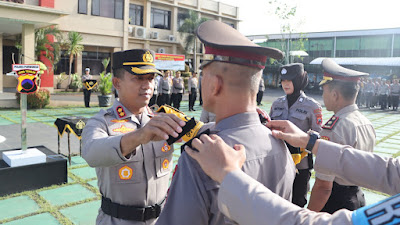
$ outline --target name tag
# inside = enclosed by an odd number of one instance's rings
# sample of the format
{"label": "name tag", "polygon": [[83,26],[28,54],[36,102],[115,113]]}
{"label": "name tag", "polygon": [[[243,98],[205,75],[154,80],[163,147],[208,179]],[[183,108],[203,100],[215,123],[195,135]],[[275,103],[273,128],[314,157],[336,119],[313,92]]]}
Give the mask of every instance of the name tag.
{"label": "name tag", "polygon": [[355,225],[391,225],[400,224],[400,194],[391,197],[374,204],[360,208],[353,212],[352,217],[352,223]]}

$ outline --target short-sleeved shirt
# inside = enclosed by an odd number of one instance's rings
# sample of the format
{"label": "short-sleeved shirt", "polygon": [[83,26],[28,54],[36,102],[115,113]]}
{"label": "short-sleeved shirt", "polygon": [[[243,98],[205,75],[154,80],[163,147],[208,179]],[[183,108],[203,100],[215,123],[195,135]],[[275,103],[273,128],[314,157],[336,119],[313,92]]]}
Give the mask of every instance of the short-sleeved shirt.
{"label": "short-sleeved shirt", "polygon": [[[84,74],[83,74],[81,78],[82,83],[83,83],[87,80],[88,80],[92,79],[92,75],[88,74],[90,75]],[[87,89],[86,85],[83,85],[83,89]]]}
{"label": "short-sleeved shirt", "polygon": [[[284,198],[290,201],[292,196],[292,187],[295,175],[295,167],[292,159],[285,145],[282,141],[275,139],[271,134],[270,130],[260,123],[259,117],[256,112],[247,112],[245,113],[237,114],[219,121],[215,126],[207,124],[204,126],[211,126],[211,130],[216,133],[230,146],[240,143],[244,145],[246,149],[246,160],[242,168],[245,173],[257,180],[274,192]],[[218,196],[219,184],[206,175],[197,162],[193,159],[184,151],[179,160],[176,171],[173,178],[165,207],[161,214],[157,223],[162,225],[181,224],[199,225],[210,224],[212,225],[231,224],[233,223],[219,211],[217,198]]]}
{"label": "short-sleeved shirt", "polygon": [[158,87],[159,94],[171,94],[172,88],[172,80],[168,77],[169,78],[164,78],[160,79],[159,84],[159,89]]}
{"label": "short-sleeved shirt", "polygon": [[[311,129],[317,132],[321,132],[322,120],[322,109],[320,104],[312,98],[307,96],[302,92],[296,102],[288,109],[288,101],[286,96],[281,97],[274,101],[271,107],[270,116],[272,120],[289,120],[302,130],[306,132]],[[306,156],[300,163],[296,165],[297,169],[306,169],[310,168],[307,158]]]}
{"label": "short-sleeved shirt", "polygon": [[392,84],[391,87],[391,95],[395,96],[399,96],[400,92],[400,84]]}
{"label": "short-sleeved shirt", "polygon": [[[88,121],[83,131],[82,136],[83,143],[82,156],[88,163],[91,167],[95,167],[98,180],[99,191],[105,197],[111,199],[112,202],[124,205],[143,207],[149,206],[163,202],[167,193],[169,179],[169,175],[173,166],[172,156],[173,152],[173,146],[169,146],[166,141],[152,142],[138,146],[134,155],[132,154],[126,157],[122,155],[120,146],[121,136],[142,127],[151,120],[152,114],[149,108],[145,108],[145,110],[138,118],[134,115],[118,101],[116,100],[111,108],[106,110],[102,110]],[[104,213],[100,208],[96,224],[113,225],[154,224],[156,220],[152,219],[145,222],[130,221],[111,217]]]}
{"label": "short-sleeved shirt", "polygon": [[198,79],[194,77],[190,77],[188,81],[188,90],[191,91],[191,89],[197,89],[198,85]]}
{"label": "short-sleeved shirt", "polygon": [[184,92],[184,82],[182,78],[183,77],[175,78],[177,77],[173,78],[172,94],[173,93],[175,94],[182,93]]}
{"label": "short-sleeved shirt", "polygon": [[264,79],[261,77],[259,85],[259,92],[264,92],[265,90]]}
{"label": "short-sleeved shirt", "polygon": [[[344,145],[348,145],[354,148],[369,152],[372,152],[375,145],[375,140],[376,136],[375,131],[372,124],[363,114],[359,112],[356,104],[352,104],[343,108],[336,113],[326,124],[322,126],[323,129],[320,134],[322,139],[328,140],[336,143]],[[322,180],[329,181],[333,182],[334,181],[341,185],[353,185],[348,183],[340,178],[332,175],[328,175],[316,172],[316,177]]]}
{"label": "short-sleeved shirt", "polygon": [[368,93],[374,93],[375,91],[375,84],[371,82],[367,82],[365,85],[364,91]]}

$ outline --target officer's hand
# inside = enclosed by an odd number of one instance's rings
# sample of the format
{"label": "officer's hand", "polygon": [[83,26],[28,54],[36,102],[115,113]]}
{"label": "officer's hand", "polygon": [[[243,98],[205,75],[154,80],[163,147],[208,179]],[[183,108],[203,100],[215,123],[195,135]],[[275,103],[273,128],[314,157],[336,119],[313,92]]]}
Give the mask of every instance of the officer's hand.
{"label": "officer's hand", "polygon": [[158,113],[142,128],[141,128],[139,132],[141,140],[141,144],[145,144],[151,141],[156,141],[167,140],[170,134],[173,137],[178,137],[178,133],[182,132],[182,128],[186,123],[174,114]]}
{"label": "officer's hand", "polygon": [[235,145],[233,149],[224,142],[221,138],[216,135],[211,135],[209,136],[204,134],[200,136],[200,139],[196,138],[192,141],[192,146],[198,150],[198,152],[194,150],[187,146],[185,146],[185,151],[193,158],[199,163],[204,172],[214,180],[220,183],[222,182],[226,174],[230,172],[241,168],[246,158],[244,145]]}
{"label": "officer's hand", "polygon": [[268,122],[266,126],[269,127],[272,131],[272,135],[277,138],[285,141],[294,147],[306,148],[309,139],[309,135],[301,130],[295,125],[289,121],[287,120],[273,120],[269,122]]}

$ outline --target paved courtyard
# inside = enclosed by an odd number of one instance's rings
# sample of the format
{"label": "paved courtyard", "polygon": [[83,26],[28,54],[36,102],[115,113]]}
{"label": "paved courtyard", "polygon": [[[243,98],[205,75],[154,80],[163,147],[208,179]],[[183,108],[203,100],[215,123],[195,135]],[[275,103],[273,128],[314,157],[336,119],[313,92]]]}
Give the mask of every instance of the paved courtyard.
{"label": "paved courtyard", "polygon": [[[89,167],[79,155],[79,141],[71,134],[71,141],[72,151],[76,156],[72,157],[72,162],[68,169],[68,183],[35,190],[18,193],[7,196],[0,197],[0,224],[14,225],[21,224],[41,224],[45,225],[68,224],[95,224],[95,220],[100,204],[100,195],[98,191],[95,170]],[[55,118],[67,116],[79,116],[90,117],[101,109],[97,107],[89,108],[76,107],[78,108],[59,108],[28,111],[28,146],[43,145],[57,153],[57,131],[54,125]],[[375,110],[361,110],[363,114],[371,120],[376,130],[377,142],[374,152],[385,157],[398,157],[400,153],[400,113],[396,112]],[[7,139],[0,144],[0,150],[20,148],[20,110],[0,110],[0,135]],[[384,194],[364,189],[368,205],[385,198]],[[196,102],[195,112],[189,112],[186,100],[181,108],[188,116],[200,118],[201,108]],[[61,150],[65,155],[67,151],[67,139],[65,134],[61,140]],[[175,144],[174,162],[177,162],[180,155],[180,144]],[[268,112],[272,102],[267,98],[262,108]],[[323,109],[323,122],[328,120],[332,114]],[[314,184],[314,177],[310,183]]]}

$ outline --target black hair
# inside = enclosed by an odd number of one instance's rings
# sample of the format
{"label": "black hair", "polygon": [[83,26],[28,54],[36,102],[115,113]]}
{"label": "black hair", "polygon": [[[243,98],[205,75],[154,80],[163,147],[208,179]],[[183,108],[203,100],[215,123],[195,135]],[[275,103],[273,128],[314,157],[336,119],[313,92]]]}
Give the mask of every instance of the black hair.
{"label": "black hair", "polygon": [[336,82],[335,80],[328,83],[329,87],[330,90],[335,89],[337,89],[341,94],[345,100],[351,100],[355,99],[359,90],[359,85],[355,82],[337,81]]}

